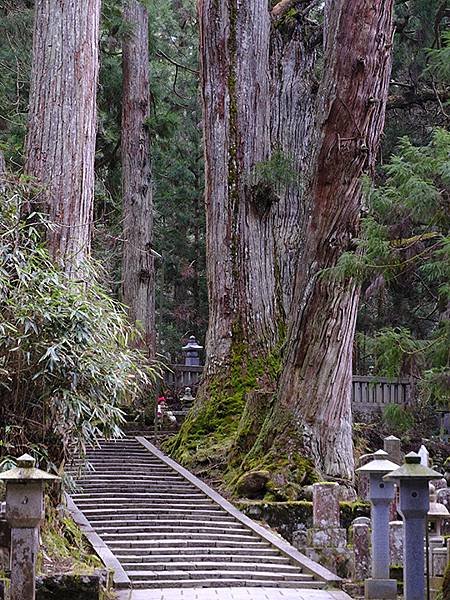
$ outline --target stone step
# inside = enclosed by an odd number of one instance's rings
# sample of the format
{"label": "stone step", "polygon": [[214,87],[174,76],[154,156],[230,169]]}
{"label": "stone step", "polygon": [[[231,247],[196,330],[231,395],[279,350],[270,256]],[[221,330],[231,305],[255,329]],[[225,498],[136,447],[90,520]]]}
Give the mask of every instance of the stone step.
{"label": "stone step", "polygon": [[79,507],[88,508],[92,507],[101,509],[110,510],[121,507],[125,509],[130,508],[143,509],[147,507],[152,510],[162,509],[163,510],[170,506],[171,509],[182,509],[191,510],[198,506],[202,510],[211,510],[222,513],[222,508],[209,502],[204,498],[193,498],[190,496],[186,498],[174,498],[166,496],[162,498],[157,494],[152,498],[133,499],[117,497],[117,500],[103,497],[99,495],[93,496],[87,495],[82,498],[73,498]]}
{"label": "stone step", "polygon": [[238,549],[206,548],[184,548],[173,549],[170,554],[160,548],[150,551],[153,553],[143,552],[140,554],[126,554],[120,553],[116,554],[117,558],[124,564],[157,563],[163,561],[168,564],[186,561],[199,562],[205,561],[228,562],[237,562],[242,563],[253,562],[258,559],[265,560],[270,560],[270,564],[290,564],[288,558],[277,554],[275,550],[241,550],[238,554]]}
{"label": "stone step", "polygon": [[151,485],[160,486],[169,485],[184,488],[191,488],[191,486],[180,478],[157,474],[149,473],[137,475],[133,477],[116,475],[113,473],[109,473],[106,475],[99,475],[95,474],[83,475],[77,478],[77,485],[83,486],[86,485],[90,485],[117,484],[119,480],[121,484],[125,483],[134,486]]}
{"label": "stone step", "polygon": [[[179,494],[172,492],[166,492],[160,493],[145,491],[147,492],[136,492],[131,496],[126,494],[114,495],[113,497],[107,492],[98,492],[84,493],[78,492],[71,494],[72,498],[77,502],[85,499],[103,501],[130,501],[156,501],[160,502],[164,501],[172,503],[173,502],[179,501],[183,503],[196,503],[200,500],[205,503],[215,504],[201,493],[190,492],[187,494]],[[128,488],[128,494],[131,492]]]}
{"label": "stone step", "polygon": [[172,553],[178,551],[181,555],[185,551],[193,552],[203,550],[206,548],[211,551],[218,551],[238,553],[240,551],[251,553],[255,550],[267,550],[274,551],[269,544],[255,538],[254,541],[219,540],[215,539],[209,540],[201,540],[172,538],[168,539],[160,537],[154,540],[137,540],[131,541],[126,539],[117,541],[112,540],[108,543],[112,547],[117,548],[121,555],[128,554],[135,554],[145,552],[149,554],[169,552]]}
{"label": "stone step", "polygon": [[201,546],[208,545],[212,546],[216,545],[220,547],[222,542],[235,542],[239,544],[253,540],[257,540],[257,538],[251,535],[221,534],[194,533],[190,532],[185,533],[181,532],[167,532],[163,537],[158,533],[143,533],[135,535],[131,540],[128,533],[120,534],[117,533],[113,534],[103,533],[101,536],[105,542],[112,547],[116,548],[121,547],[141,547],[154,541],[163,547],[179,545],[184,541],[188,545],[192,546],[196,544]]}
{"label": "stone step", "polygon": [[98,522],[94,525],[96,530],[100,535],[107,534],[134,534],[139,535],[149,533],[170,533],[183,532],[189,534],[205,534],[248,535],[255,537],[247,532],[250,531],[243,527],[233,527],[234,524],[217,523],[204,524],[200,521],[169,521],[156,523],[153,521],[130,523],[126,521],[123,522],[117,521],[113,524],[108,521],[104,522]]}
{"label": "stone step", "polygon": [[[127,469],[120,470],[116,468],[108,468],[104,469],[103,468],[86,470],[78,472],[67,472],[77,478],[84,477],[97,477],[101,478],[115,476],[125,477],[130,476],[130,471]],[[151,467],[141,467],[143,468],[133,470],[133,476],[137,476],[148,475],[166,477],[175,477],[175,475],[169,471],[165,471]],[[177,475],[177,479],[185,480]]]}
{"label": "stone step", "polygon": [[98,511],[98,514],[103,513],[108,513],[115,512],[119,514],[141,514],[148,511],[153,514],[164,513],[171,514],[196,512],[201,511],[214,513],[216,515],[228,515],[220,507],[205,503],[176,502],[168,504],[167,502],[153,501],[144,501],[134,502],[131,500],[108,502],[102,500],[94,501],[87,499],[77,501],[78,507],[87,513],[96,514],[94,511]]}
{"label": "stone step", "polygon": [[131,482],[124,482],[116,480],[117,481],[105,482],[101,484],[97,482],[83,482],[79,487],[83,490],[90,492],[97,492],[120,493],[129,491],[131,487],[137,492],[143,492],[151,490],[153,493],[162,492],[169,492],[174,493],[178,490],[182,494],[187,494],[193,490],[189,485],[165,483],[163,482],[159,483],[137,484],[131,485]]}
{"label": "stone step", "polygon": [[169,571],[144,570],[130,571],[127,573],[130,579],[134,582],[140,580],[148,580],[152,579],[157,581],[161,579],[168,580],[189,579],[200,580],[209,578],[218,579],[224,578],[233,580],[234,579],[252,580],[255,579],[263,581],[277,582],[297,581],[295,582],[311,581],[311,576],[303,573],[279,573],[272,570],[266,571],[237,570],[233,571],[213,570],[202,570],[200,567],[198,570],[188,571],[179,570]]}
{"label": "stone step", "polygon": [[225,577],[228,571],[250,573],[259,571],[290,575],[294,574],[304,579],[311,579],[309,575],[302,574],[298,568],[289,564],[276,564],[272,562],[252,562],[248,561],[240,562],[235,561],[229,562],[224,560],[220,561],[208,559],[208,557],[204,560],[196,562],[192,560],[175,562],[155,562],[147,563],[122,562],[123,567],[131,578],[137,572],[161,571],[180,572],[213,571],[223,572]]}
{"label": "stone step", "polygon": [[120,520],[125,520],[131,524],[140,523],[146,523],[151,521],[158,522],[167,520],[167,517],[171,517],[175,521],[184,521],[208,522],[237,524],[238,522],[231,516],[217,511],[197,510],[187,510],[167,509],[163,510],[159,509],[152,510],[148,508],[138,509],[120,509],[108,511],[104,509],[100,510],[83,508],[83,512],[91,523],[103,523]]}
{"label": "stone step", "polygon": [[[176,588],[205,588],[250,587],[269,587],[309,589],[321,589],[325,587],[325,583],[313,580],[269,582],[268,580],[248,579],[209,578],[205,577],[204,579],[196,579],[156,580],[151,579],[145,580],[133,581],[133,589],[152,589],[159,588],[163,589]],[[212,575],[209,571],[206,575]]]}

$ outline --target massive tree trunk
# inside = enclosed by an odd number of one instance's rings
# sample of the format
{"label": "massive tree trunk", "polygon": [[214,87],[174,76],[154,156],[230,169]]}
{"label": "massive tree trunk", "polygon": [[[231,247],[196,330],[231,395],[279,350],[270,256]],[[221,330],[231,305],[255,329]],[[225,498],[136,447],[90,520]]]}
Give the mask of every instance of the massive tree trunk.
{"label": "massive tree trunk", "polygon": [[263,431],[261,450],[278,449],[297,436],[301,445],[324,475],[353,478],[351,411],[352,350],[359,291],[354,281],[337,281],[320,272],[335,266],[343,252],[352,248],[353,241],[358,235],[362,196],[360,179],[363,173],[373,169],[383,125],[391,65],[392,25],[392,0],[356,0],[352,2],[329,2],[326,7],[325,60],[315,129],[317,141],[308,194],[308,219],[304,233],[305,245],[301,262],[297,267],[292,314],[289,325],[286,356],[276,402],[269,424]]}
{"label": "massive tree trunk", "polygon": [[290,304],[293,268],[296,262],[302,209],[302,192],[298,177],[291,181],[269,181],[260,177],[258,168],[269,163],[275,153],[281,153],[289,170],[301,172],[309,145],[314,94],[310,88],[315,52],[307,51],[301,35],[301,28],[295,25],[287,26],[287,32],[274,28],[267,4],[260,0],[226,3],[202,0],[200,6],[203,107],[205,139],[208,277],[210,316],[207,344],[207,374],[214,373],[230,362],[233,343],[245,344],[253,356],[268,354],[282,341],[285,316]]}
{"label": "massive tree trunk", "polygon": [[80,2],[73,0],[36,0],[28,131],[26,145],[26,173],[34,177],[43,189],[42,197],[47,207],[54,226],[48,234],[48,243],[51,254],[70,275],[80,274],[80,266],[90,253],[93,212],[95,139],[96,135],[96,94],[98,71],[98,48],[100,0],[87,0]]}
{"label": "massive tree trunk", "polygon": [[124,303],[128,306],[131,320],[141,325],[143,332],[143,341],[151,357],[155,352],[155,283],[154,260],[152,255],[153,227],[150,151],[150,138],[147,123],[150,107],[148,32],[148,17],[146,8],[137,0],[126,0],[124,7],[124,21],[129,24],[130,30],[123,44],[122,154],[123,212],[124,239],[122,269],[122,295]]}
{"label": "massive tree trunk", "polygon": [[[275,28],[266,2],[260,0],[221,2],[201,0],[199,4],[200,42],[204,129],[207,233],[207,264],[210,316],[206,344],[207,353],[206,376],[199,393],[199,401],[171,449],[195,446],[196,433],[204,431],[205,423],[212,436],[232,436],[236,431],[241,413],[252,392],[261,389],[274,391],[280,363],[280,350],[285,334],[285,315],[289,309],[302,209],[302,188],[298,186],[298,173],[305,158],[310,137],[309,128],[314,95],[307,83],[312,77],[315,51],[307,52],[302,41],[301,27],[294,22],[284,28]],[[280,155],[295,178],[279,179],[277,171],[271,179],[261,173],[273,158]],[[303,110],[299,119],[294,117],[298,110]],[[187,454],[177,453],[180,459]]]}
{"label": "massive tree trunk", "polygon": [[[320,83],[314,80],[320,71],[313,38],[296,7],[281,8],[274,23],[265,2],[254,0],[244,3],[200,0],[202,74],[206,157],[206,181],[208,276],[211,312],[207,343],[207,370],[201,399],[173,447],[189,447],[189,434],[196,433],[195,422],[200,419],[197,433],[218,432],[218,441],[231,431],[221,426],[228,417],[227,406],[236,404],[236,388],[247,393],[248,402],[234,439],[233,458],[243,457],[261,424],[260,415],[251,415],[256,392],[262,398],[275,384],[273,361],[263,359],[281,346],[284,324],[288,325],[280,387],[259,434],[243,464],[244,469],[262,466],[278,471],[277,480],[285,480],[286,470],[280,473],[281,463],[290,462],[296,472],[294,483],[304,482],[310,467],[300,459],[307,455],[324,475],[352,477],[351,406],[351,354],[358,296],[355,283],[322,278],[319,271],[333,266],[357,234],[361,201],[360,178],[364,171],[372,169],[382,128],[390,69],[392,22],[392,0],[355,0],[350,3],[329,0],[325,6],[324,63]],[[297,173],[296,180],[285,185],[258,179],[258,168],[279,151]],[[249,381],[249,361],[233,348],[242,345],[263,364],[263,375],[254,367]],[[214,377],[217,373],[226,374],[219,395]],[[191,449],[200,441],[194,437]],[[236,406],[242,413],[244,403]]]}

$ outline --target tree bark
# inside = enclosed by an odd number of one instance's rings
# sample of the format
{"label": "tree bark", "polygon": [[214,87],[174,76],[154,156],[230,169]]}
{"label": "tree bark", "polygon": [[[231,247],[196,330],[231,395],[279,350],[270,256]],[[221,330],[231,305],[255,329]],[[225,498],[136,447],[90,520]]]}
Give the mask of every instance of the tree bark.
{"label": "tree bark", "polygon": [[147,125],[150,109],[148,35],[148,17],[146,8],[137,0],[127,0],[124,6],[123,19],[132,28],[123,43],[123,89],[122,112],[122,167],[124,239],[122,269],[122,295],[124,303],[128,306],[131,320],[141,325],[143,332],[143,341],[151,357],[155,354],[156,337],[155,332],[155,278],[154,259],[151,252],[153,241],[153,211],[150,155],[150,137]]}
{"label": "tree bark", "polygon": [[75,276],[80,273],[80,266],[90,254],[93,212],[95,139],[96,135],[96,92],[98,72],[98,48],[100,0],[87,0],[80,2],[73,0],[36,0],[35,5],[35,16],[28,130],[26,144],[26,173],[34,178],[43,188],[42,197],[48,209],[53,228],[48,232],[48,245],[53,258],[61,264],[68,274]]}
{"label": "tree bark", "polygon": [[253,195],[250,184],[251,172],[256,164],[267,159],[270,153],[270,90],[268,73],[270,26],[270,18],[266,6],[259,0],[251,0],[238,9],[236,0],[226,3],[213,0],[201,0],[199,5],[201,61],[205,150],[205,169],[207,232],[207,267],[209,290],[210,317],[206,343],[207,355],[206,373],[210,376],[229,365],[233,341],[247,340],[252,353],[264,346],[269,351],[276,344],[277,336],[274,325],[278,311],[273,268],[274,242],[271,226],[270,205],[259,204]]}
{"label": "tree bark", "polygon": [[321,274],[322,270],[334,267],[342,253],[350,248],[358,234],[362,197],[360,181],[362,174],[373,169],[383,127],[391,65],[392,25],[392,0],[355,0],[351,3],[330,1],[326,5],[326,26],[324,74],[319,94],[319,104],[315,129],[317,141],[307,199],[308,218],[304,234],[305,244],[301,264],[297,265],[292,315],[289,323],[287,347],[277,398],[263,445],[265,451],[296,431],[304,448],[322,474],[351,479],[353,475],[351,403],[352,351],[359,292],[358,286],[352,281],[340,282]]}
{"label": "tree bark", "polygon": [[274,28],[267,5],[260,0],[240,4],[234,0],[230,4],[201,0],[199,7],[204,127],[205,139],[208,280],[210,315],[207,339],[207,372],[209,376],[230,361],[233,341],[245,341],[253,355],[269,354],[282,341],[285,316],[290,307],[293,275],[298,255],[303,206],[303,189],[297,181],[286,185],[275,182],[261,187],[255,179],[255,168],[269,160],[275,151],[281,151],[294,170],[302,174],[310,143],[315,94],[311,85],[315,55],[314,51],[307,52],[300,26],[293,25],[286,31]]}

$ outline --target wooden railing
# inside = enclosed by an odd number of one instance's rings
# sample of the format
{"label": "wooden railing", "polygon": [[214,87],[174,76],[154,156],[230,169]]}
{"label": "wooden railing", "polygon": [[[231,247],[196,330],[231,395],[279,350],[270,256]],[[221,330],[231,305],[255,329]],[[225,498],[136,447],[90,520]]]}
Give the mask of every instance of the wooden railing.
{"label": "wooden railing", "polygon": [[[372,410],[378,410],[389,404],[394,404],[405,405],[410,403],[411,399],[411,383],[409,379],[405,378],[400,378],[394,380],[382,377],[366,376],[353,375],[352,398],[353,409],[356,411],[366,412]],[[171,365],[171,371],[166,371],[164,378],[164,383],[166,387],[170,388],[175,395],[179,395],[185,387],[189,387],[193,390],[194,396],[198,387],[203,370],[203,366]]]}

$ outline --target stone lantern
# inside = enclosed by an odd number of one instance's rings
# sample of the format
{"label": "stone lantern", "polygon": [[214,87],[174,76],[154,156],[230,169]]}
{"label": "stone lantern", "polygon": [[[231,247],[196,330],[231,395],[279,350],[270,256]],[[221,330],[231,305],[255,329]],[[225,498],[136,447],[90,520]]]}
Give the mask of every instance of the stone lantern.
{"label": "stone lantern", "polygon": [[430,503],[427,518],[428,522],[430,525],[430,536],[441,538],[442,534],[441,527],[443,521],[450,518],[450,513],[444,504],[437,502],[437,495],[435,486],[431,484],[429,485],[430,495],[429,493]]}
{"label": "stone lantern", "polygon": [[200,366],[200,357],[199,352],[204,346],[199,345],[195,337],[196,336],[191,335],[189,339],[188,343],[182,347],[182,350],[185,354],[185,366]]}
{"label": "stone lantern", "polygon": [[195,400],[195,399],[192,394],[191,388],[187,386],[184,390],[184,394],[183,395],[180,399],[183,409],[189,410],[192,406]]}
{"label": "stone lantern", "polygon": [[35,564],[38,547],[38,528],[44,516],[44,482],[58,480],[59,478],[35,468],[35,460],[27,454],[23,454],[17,461],[17,466],[1,474],[0,479],[6,482],[6,519],[11,528],[11,577],[10,600],[35,600]]}
{"label": "stone lantern", "polygon": [[395,481],[399,482],[400,494],[399,511],[403,518],[404,524],[404,600],[425,600],[425,554],[424,550],[427,513],[429,509],[429,481],[433,479],[441,479],[441,474],[421,464],[421,459],[419,454],[412,452],[405,456],[405,463],[399,468],[384,476],[386,482]]}
{"label": "stone lantern", "polygon": [[397,464],[389,460],[389,456],[387,452],[380,450],[373,454],[373,460],[356,470],[357,472],[369,475],[369,499],[371,503],[372,549],[372,577],[365,582],[365,599],[395,599],[397,595],[397,580],[389,578],[390,553],[389,544],[389,517],[390,505],[395,496],[395,487],[393,481],[385,482],[382,477],[394,469],[398,468]]}

